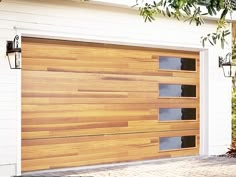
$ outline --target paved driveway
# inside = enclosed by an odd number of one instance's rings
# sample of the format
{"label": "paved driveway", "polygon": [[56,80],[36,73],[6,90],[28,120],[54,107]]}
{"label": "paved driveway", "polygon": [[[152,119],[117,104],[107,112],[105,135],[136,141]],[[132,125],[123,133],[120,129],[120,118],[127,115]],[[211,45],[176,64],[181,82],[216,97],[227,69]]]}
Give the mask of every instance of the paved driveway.
{"label": "paved driveway", "polygon": [[221,157],[211,157],[207,158],[199,157],[191,157],[189,158],[180,158],[164,160],[147,161],[140,163],[140,162],[127,165],[127,164],[120,165],[115,167],[114,166],[108,167],[99,167],[95,169],[86,169],[80,168],[76,170],[58,171],[43,173],[36,173],[33,175],[42,176],[70,176],[93,177],[236,177],[236,159],[232,159]]}

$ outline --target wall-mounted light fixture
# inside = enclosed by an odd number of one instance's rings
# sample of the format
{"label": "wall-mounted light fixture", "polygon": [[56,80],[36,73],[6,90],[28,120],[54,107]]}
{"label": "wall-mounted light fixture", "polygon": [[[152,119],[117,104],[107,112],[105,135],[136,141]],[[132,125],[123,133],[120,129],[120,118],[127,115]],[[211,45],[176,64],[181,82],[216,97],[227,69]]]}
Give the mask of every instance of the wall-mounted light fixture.
{"label": "wall-mounted light fixture", "polygon": [[236,73],[236,64],[231,62],[232,55],[233,54],[229,53],[224,57],[226,58],[220,57],[219,58],[219,67],[222,67],[223,68],[223,72],[225,77],[235,77]]}
{"label": "wall-mounted light fixture", "polygon": [[16,35],[13,41],[7,41],[6,48],[6,55],[8,59],[9,65],[11,69],[21,69],[21,48],[19,46],[19,37],[20,36]]}

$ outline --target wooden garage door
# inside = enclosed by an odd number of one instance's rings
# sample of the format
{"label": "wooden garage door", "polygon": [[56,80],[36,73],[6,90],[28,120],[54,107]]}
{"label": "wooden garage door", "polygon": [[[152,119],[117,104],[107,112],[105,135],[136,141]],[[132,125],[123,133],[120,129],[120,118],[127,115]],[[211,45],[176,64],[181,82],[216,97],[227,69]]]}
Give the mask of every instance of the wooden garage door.
{"label": "wooden garage door", "polygon": [[113,45],[76,42],[30,38],[23,38],[22,43],[23,52],[22,87],[22,171],[29,171],[107,163],[191,155],[197,155],[199,151],[199,54],[195,52],[177,51]]}

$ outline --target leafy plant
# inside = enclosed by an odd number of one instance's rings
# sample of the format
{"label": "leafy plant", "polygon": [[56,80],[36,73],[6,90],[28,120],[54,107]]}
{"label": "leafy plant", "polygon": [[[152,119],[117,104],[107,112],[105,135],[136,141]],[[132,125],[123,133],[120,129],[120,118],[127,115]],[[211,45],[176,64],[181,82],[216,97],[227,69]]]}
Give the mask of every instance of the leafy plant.
{"label": "leafy plant", "polygon": [[236,158],[236,142],[232,143],[232,144],[227,153],[225,154],[229,157]]}
{"label": "leafy plant", "polygon": [[208,15],[213,16],[220,14],[220,19],[218,20],[216,32],[211,33],[202,38],[202,43],[204,47],[207,41],[212,45],[215,45],[219,41],[221,42],[221,46],[223,49],[226,42],[226,37],[231,33],[227,28],[229,23],[225,20],[227,15],[232,13],[236,8],[236,0],[155,0],[151,3],[147,3],[143,0],[136,0],[136,6],[138,6],[140,11],[140,15],[143,16],[144,20],[152,22],[158,15],[162,15],[180,20],[188,21],[190,24],[194,23],[198,26],[204,24],[204,16]]}

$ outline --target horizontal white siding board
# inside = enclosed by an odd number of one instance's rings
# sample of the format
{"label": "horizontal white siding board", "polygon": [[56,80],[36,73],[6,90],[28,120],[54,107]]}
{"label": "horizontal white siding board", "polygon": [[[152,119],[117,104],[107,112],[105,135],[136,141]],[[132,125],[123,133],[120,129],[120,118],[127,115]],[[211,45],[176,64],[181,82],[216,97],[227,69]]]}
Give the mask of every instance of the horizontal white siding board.
{"label": "horizontal white siding board", "polygon": [[[0,82],[0,93],[2,93],[3,97],[7,98],[12,97],[16,97],[16,93],[14,92],[16,92],[16,88],[15,85],[9,84],[8,89],[5,88],[6,86],[7,81],[4,82],[4,80],[1,84]],[[2,79],[0,76],[0,80]],[[1,103],[1,99],[0,101]]]}
{"label": "horizontal white siding board", "polygon": [[17,144],[16,143],[16,130],[14,129],[1,129],[0,132],[0,137],[1,141],[0,146],[2,148],[14,147],[15,148]]}
{"label": "horizontal white siding board", "polygon": [[14,93],[16,92],[15,90],[12,94],[12,96],[6,97],[5,97],[3,92],[0,99],[0,102],[4,103],[8,103],[8,104],[17,102],[16,101],[16,96],[15,98]]}
{"label": "horizontal white siding board", "polygon": [[[111,0],[113,1],[107,0],[94,0],[92,1],[97,2],[111,4],[119,5],[128,6],[132,6],[136,4],[136,0]],[[150,0],[152,1],[144,0],[145,1],[141,0],[141,1],[139,0],[138,2],[143,2],[143,3],[147,2],[151,2],[151,3],[154,1]],[[71,0],[77,2],[80,0]]]}
{"label": "horizontal white siding board", "polygon": [[0,129],[5,130],[3,129],[7,129],[16,130],[17,124],[16,125],[16,120],[12,119],[7,120],[9,119],[1,119]]}
{"label": "horizontal white siding board", "polygon": [[[11,37],[13,37],[9,35],[14,35],[15,33],[15,31],[13,31],[11,26],[8,25],[10,24],[6,24],[4,29],[4,23],[7,21],[3,20],[4,21],[2,25],[1,23],[0,30],[1,30],[0,39],[6,39]],[[2,43],[0,44],[5,43],[6,45],[6,41],[0,41]]]}
{"label": "horizontal white siding board", "polygon": [[[1,82],[6,82],[4,83],[9,84],[13,83],[14,80],[12,79],[13,80],[8,79],[11,78],[15,77],[14,76],[16,77],[16,73],[18,72],[10,69],[8,61],[6,55],[6,48],[5,50],[6,43],[3,44],[4,48],[2,48],[0,56],[0,74],[7,75],[9,74],[9,77],[3,78],[5,79]],[[5,40],[4,40],[5,42],[7,41]]]}
{"label": "horizontal white siding board", "polygon": [[[1,103],[1,109],[0,110],[5,112],[6,110],[6,115],[8,111],[12,111],[15,112],[16,108],[12,106],[11,107],[8,103],[7,105],[3,103]],[[12,104],[13,104],[13,103],[12,102]]]}
{"label": "horizontal white siding board", "polygon": [[16,89],[15,85],[16,79],[16,75],[13,73],[12,72],[7,75],[6,72],[2,71],[0,71],[0,85],[3,84],[9,84],[9,87],[8,88],[2,87],[4,88],[0,88],[0,92],[3,91],[7,91],[11,92]]}
{"label": "horizontal white siding board", "polygon": [[[17,117],[16,113],[16,109],[14,108],[10,108],[10,107],[6,109],[0,108],[0,120],[5,120],[3,119],[8,120],[12,120],[16,121],[16,115]],[[2,104],[4,104],[3,102]]]}
{"label": "horizontal white siding board", "polygon": [[[2,146],[4,147],[0,147],[0,165],[9,164],[15,164],[16,162],[16,146]],[[2,175],[0,170],[0,176]]]}
{"label": "horizontal white siding board", "polygon": [[16,169],[15,165],[11,164],[7,164],[9,165],[0,165],[0,170],[1,174],[0,172],[0,177],[8,177],[16,175],[15,174]]}

